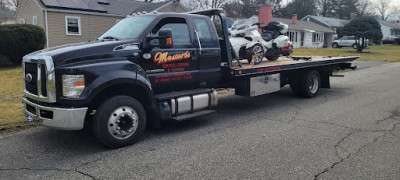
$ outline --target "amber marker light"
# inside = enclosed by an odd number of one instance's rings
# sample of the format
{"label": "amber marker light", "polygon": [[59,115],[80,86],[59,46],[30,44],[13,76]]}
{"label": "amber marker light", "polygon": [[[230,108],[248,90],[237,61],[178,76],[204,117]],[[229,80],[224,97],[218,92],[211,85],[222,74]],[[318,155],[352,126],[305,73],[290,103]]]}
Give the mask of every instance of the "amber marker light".
{"label": "amber marker light", "polygon": [[168,45],[172,45],[172,38],[167,38],[166,41],[167,46]]}
{"label": "amber marker light", "polygon": [[76,82],[74,83],[75,87],[80,87],[85,86],[85,83],[83,82]]}

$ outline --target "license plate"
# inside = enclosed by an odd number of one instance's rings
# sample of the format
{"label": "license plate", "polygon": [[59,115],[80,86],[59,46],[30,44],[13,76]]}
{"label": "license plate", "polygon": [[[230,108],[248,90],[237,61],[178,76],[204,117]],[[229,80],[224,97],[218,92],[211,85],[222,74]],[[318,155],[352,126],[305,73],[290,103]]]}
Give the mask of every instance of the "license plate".
{"label": "license plate", "polygon": [[31,123],[35,122],[34,121],[32,116],[31,115],[27,115],[27,121]]}

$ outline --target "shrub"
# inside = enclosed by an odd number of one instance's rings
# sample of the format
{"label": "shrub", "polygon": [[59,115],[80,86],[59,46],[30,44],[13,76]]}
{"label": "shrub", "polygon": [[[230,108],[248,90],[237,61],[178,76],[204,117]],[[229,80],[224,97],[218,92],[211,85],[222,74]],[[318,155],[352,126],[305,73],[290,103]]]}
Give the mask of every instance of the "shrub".
{"label": "shrub", "polygon": [[43,49],[46,42],[46,39],[44,31],[41,27],[33,25],[21,24],[14,24],[10,25],[0,25],[0,54],[7,57],[12,63],[16,65],[21,64],[23,56],[27,54],[38,50]]}
{"label": "shrub", "polygon": [[400,38],[397,38],[394,40],[397,45],[400,45]]}

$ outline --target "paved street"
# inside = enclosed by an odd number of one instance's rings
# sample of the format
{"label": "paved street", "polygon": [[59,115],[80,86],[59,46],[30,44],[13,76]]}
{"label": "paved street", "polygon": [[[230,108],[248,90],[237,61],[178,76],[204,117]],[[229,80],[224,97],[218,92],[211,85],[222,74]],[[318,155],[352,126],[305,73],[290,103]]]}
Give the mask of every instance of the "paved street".
{"label": "paved street", "polygon": [[171,123],[158,130],[147,130],[143,139],[133,146],[112,150],[101,147],[91,133],[83,131],[59,131],[43,128],[32,129],[15,134],[0,136],[0,179],[386,179],[400,179],[400,63],[377,63],[359,62],[359,70],[347,72],[343,78],[333,77],[331,83],[333,89],[322,89],[318,97],[311,99],[303,99],[295,97],[287,86],[277,93],[253,98],[235,96],[231,93],[221,95],[218,113],[178,123]]}

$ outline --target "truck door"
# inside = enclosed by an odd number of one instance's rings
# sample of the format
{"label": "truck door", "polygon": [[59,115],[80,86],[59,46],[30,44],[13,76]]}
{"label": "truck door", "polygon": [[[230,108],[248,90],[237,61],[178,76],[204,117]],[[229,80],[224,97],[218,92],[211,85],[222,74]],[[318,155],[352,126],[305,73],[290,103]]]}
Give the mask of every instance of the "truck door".
{"label": "truck door", "polygon": [[221,59],[219,42],[218,35],[212,22],[205,18],[193,18],[195,32],[194,33],[197,46],[197,50],[195,53],[195,58],[197,58],[199,62],[199,82],[200,87],[214,87],[219,84],[221,73],[220,74],[221,68]]}
{"label": "truck door", "polygon": [[[158,35],[158,31],[162,29],[172,29],[172,34],[173,48],[167,49],[163,49],[156,47],[147,52],[143,52],[143,60],[141,64],[145,70],[155,92],[158,93],[180,90],[197,88],[198,86],[199,61],[194,56],[196,48],[192,42],[193,36],[185,18],[169,17],[160,20],[158,24],[153,29],[150,34]],[[151,44],[155,45],[159,43],[158,40],[152,40]]]}

